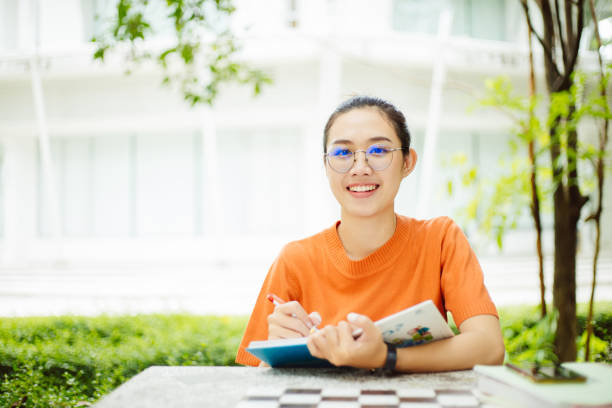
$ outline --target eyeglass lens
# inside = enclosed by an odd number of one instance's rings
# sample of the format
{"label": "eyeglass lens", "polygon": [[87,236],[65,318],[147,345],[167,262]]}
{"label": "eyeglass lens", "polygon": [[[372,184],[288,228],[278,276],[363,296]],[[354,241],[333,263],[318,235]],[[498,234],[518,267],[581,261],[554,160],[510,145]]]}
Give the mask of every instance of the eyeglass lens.
{"label": "eyeglass lens", "polygon": [[375,171],[381,171],[387,168],[391,163],[393,156],[393,150],[396,150],[385,146],[373,145],[364,150],[352,151],[350,149],[343,147],[335,147],[331,149],[327,156],[329,165],[336,171],[343,173],[346,172],[352,168],[356,159],[356,154],[359,152],[363,152],[368,165]]}

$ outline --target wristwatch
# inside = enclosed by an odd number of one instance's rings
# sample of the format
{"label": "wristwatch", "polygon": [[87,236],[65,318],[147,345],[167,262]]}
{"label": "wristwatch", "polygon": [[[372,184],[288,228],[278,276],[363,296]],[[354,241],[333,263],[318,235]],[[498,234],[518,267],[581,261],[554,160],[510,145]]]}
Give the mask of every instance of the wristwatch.
{"label": "wristwatch", "polygon": [[385,362],[383,367],[373,370],[375,372],[381,374],[390,374],[394,372],[396,368],[397,360],[397,347],[393,344],[385,342],[387,346],[387,354]]}

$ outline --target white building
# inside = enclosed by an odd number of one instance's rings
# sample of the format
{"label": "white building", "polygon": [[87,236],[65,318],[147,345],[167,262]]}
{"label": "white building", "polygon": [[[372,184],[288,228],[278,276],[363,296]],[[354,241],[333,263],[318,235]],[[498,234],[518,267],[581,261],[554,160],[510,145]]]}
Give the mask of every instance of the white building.
{"label": "white building", "polygon": [[[488,175],[498,171],[498,157],[506,151],[510,122],[502,115],[489,110],[467,111],[484,91],[484,80],[505,73],[520,91],[527,93],[527,32],[518,0],[485,0],[421,1],[407,0],[297,0],[237,1],[232,26],[244,45],[241,57],[270,74],[275,82],[254,99],[249,88],[233,85],[225,87],[213,108],[190,108],[179,93],[161,85],[162,74],[155,68],[135,69],[129,77],[118,60],[102,65],[91,60],[94,48],[88,41],[100,26],[94,13],[108,9],[108,2],[97,0],[0,0],[0,279],[5,270],[4,293],[0,287],[0,307],[19,315],[15,293],[68,295],[58,274],[67,273],[74,288],[101,297],[122,291],[116,287],[100,289],[113,270],[135,285],[151,285],[151,297],[168,285],[167,270],[176,273],[171,292],[202,299],[202,292],[185,286],[200,284],[194,274],[211,281],[220,277],[250,304],[269,265],[284,243],[316,232],[336,221],[338,208],[327,186],[321,158],[322,128],[333,108],[350,94],[365,93],[380,96],[397,104],[406,114],[420,162],[399,192],[397,212],[415,216],[453,215],[470,192],[445,195],[445,185],[454,170],[441,164],[454,152],[463,151]],[[533,265],[535,240],[528,215],[515,231],[508,234],[503,253]],[[612,246],[612,218],[608,208],[603,217],[603,247],[609,256]],[[481,257],[498,257],[497,250],[468,231]],[[580,255],[591,256],[592,230],[583,225]],[[595,54],[582,54],[582,69],[596,72]],[[43,159],[45,135],[50,139],[50,162]],[[606,203],[612,203],[612,184],[608,176]],[[546,225],[547,251],[550,256],[550,223]],[[89,275],[94,285],[74,283]],[[207,285],[211,292],[224,291],[224,286]],[[600,279],[612,286],[609,270]],[[129,286],[124,279],[106,285]],[[448,38],[444,34],[445,21],[450,22]],[[541,71],[538,88],[544,90]]]}

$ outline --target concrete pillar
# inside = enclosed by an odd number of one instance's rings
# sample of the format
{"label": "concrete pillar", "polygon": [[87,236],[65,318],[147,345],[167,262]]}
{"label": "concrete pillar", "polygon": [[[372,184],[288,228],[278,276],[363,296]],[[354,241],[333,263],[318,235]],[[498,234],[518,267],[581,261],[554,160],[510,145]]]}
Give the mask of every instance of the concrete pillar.
{"label": "concrete pillar", "polygon": [[7,137],[3,142],[3,167],[2,171],[3,201],[3,243],[0,255],[1,266],[16,266],[25,264],[29,261],[31,247],[37,235],[37,209],[36,140],[32,137]]}
{"label": "concrete pillar", "polygon": [[303,149],[304,153],[304,166],[306,199],[303,230],[307,234],[316,233],[339,217],[338,206],[329,189],[322,157],[323,149],[322,144],[324,123],[340,101],[342,70],[341,57],[332,50],[330,45],[324,44],[321,49],[319,68],[318,99],[317,106],[312,119],[305,128]]}
{"label": "concrete pillar", "polygon": [[221,256],[224,232],[224,211],[219,183],[219,173],[217,139],[216,125],[213,110],[209,107],[204,107],[201,114],[202,148],[203,166],[204,194],[203,205],[204,235],[213,238],[210,242],[214,246],[211,250],[211,254],[215,256]]}
{"label": "concrete pillar", "polygon": [[417,200],[417,204],[416,213],[418,218],[426,218],[430,215],[430,203],[433,192],[432,188],[435,181],[435,168],[437,153],[437,142],[441,118],[442,101],[441,101],[446,71],[444,53],[452,24],[452,12],[450,8],[446,8],[440,15],[438,27],[438,45],[433,64],[432,82],[429,101],[428,116],[424,141],[424,150],[422,158],[422,167],[419,184],[420,191]]}

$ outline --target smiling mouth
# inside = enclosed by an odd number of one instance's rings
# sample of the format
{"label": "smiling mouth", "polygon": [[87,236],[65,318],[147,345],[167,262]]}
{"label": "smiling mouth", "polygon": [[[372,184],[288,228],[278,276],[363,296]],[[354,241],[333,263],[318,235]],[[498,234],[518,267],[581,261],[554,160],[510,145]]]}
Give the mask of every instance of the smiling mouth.
{"label": "smiling mouth", "polygon": [[367,192],[372,191],[378,188],[380,186],[377,184],[373,184],[371,185],[359,185],[349,186],[348,185],[347,190],[353,192]]}

